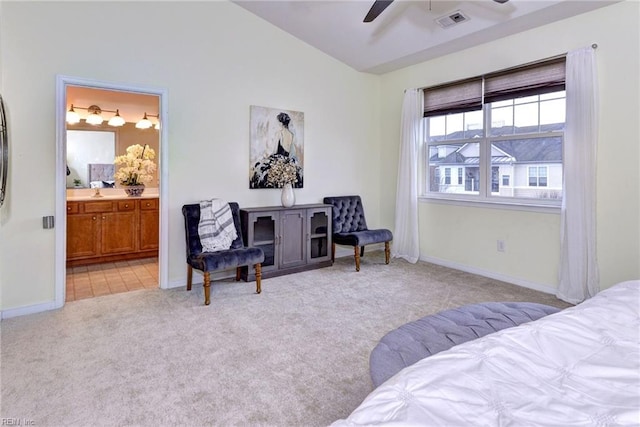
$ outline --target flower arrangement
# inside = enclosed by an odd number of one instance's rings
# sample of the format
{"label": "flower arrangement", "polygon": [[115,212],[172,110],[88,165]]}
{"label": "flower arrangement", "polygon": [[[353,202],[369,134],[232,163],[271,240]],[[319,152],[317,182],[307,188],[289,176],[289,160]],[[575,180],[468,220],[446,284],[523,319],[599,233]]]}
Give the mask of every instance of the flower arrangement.
{"label": "flower arrangement", "polygon": [[270,163],[267,176],[267,182],[272,186],[278,188],[284,187],[285,184],[295,184],[298,180],[298,167],[293,158],[286,156],[276,156]]}
{"label": "flower arrangement", "polygon": [[132,186],[143,185],[152,180],[157,165],[153,161],[156,152],[147,145],[142,146],[138,144],[127,147],[125,155],[117,156],[113,163],[120,166],[115,174],[115,178],[124,186]]}

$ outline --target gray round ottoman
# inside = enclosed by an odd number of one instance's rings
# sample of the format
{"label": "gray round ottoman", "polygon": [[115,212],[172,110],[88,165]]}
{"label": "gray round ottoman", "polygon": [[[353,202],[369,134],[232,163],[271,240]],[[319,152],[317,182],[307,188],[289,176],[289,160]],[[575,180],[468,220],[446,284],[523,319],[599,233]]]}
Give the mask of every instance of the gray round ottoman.
{"label": "gray round ottoman", "polygon": [[430,315],[404,325],[386,334],[371,352],[370,359],[370,373],[374,386],[377,387],[402,369],[426,357],[448,349],[455,345],[469,341],[500,330],[538,319],[547,315],[560,311],[560,309],[542,304],[521,302],[488,302],[468,305]]}

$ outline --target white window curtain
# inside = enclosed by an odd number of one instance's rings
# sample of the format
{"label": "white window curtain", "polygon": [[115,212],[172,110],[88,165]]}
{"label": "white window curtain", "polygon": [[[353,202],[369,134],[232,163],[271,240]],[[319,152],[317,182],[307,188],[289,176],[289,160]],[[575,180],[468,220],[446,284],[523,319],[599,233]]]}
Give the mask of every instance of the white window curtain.
{"label": "white window curtain", "polygon": [[401,139],[398,166],[394,237],[391,255],[395,258],[402,258],[411,263],[416,263],[419,258],[418,205],[418,150],[421,139],[424,94],[422,89],[409,89],[405,91],[402,110],[401,125]]}
{"label": "white window curtain", "polygon": [[598,132],[598,114],[597,75],[594,48],[588,47],[567,53],[566,62],[566,122],[564,146],[564,194],[561,213],[561,246],[559,276],[559,284],[556,296],[565,301],[576,304],[599,293],[599,275],[596,254],[596,159]]}

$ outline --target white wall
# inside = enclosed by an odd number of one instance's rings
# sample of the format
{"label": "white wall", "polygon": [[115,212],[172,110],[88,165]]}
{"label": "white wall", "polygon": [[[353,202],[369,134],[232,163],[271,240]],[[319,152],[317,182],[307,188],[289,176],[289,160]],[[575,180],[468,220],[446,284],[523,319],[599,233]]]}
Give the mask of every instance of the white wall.
{"label": "white wall", "polygon": [[[555,23],[384,75],[381,84],[382,141],[395,142],[382,145],[380,155],[384,160],[381,175],[394,177],[397,169],[398,133],[403,91],[407,88],[428,86],[482,74],[553,56],[596,43],[600,101],[600,127],[597,170],[597,243],[602,287],[606,288],[620,281],[640,277],[640,147],[637,123],[640,116],[639,55],[640,51],[639,16],[640,4],[636,1],[626,1]],[[420,205],[420,225],[421,259],[428,259],[551,291],[557,288],[559,249],[559,215],[446,205],[423,201]],[[395,181],[383,181],[381,200],[389,202],[382,207],[382,223],[392,224],[394,215]],[[496,251],[496,239],[506,240],[506,253]]]}
{"label": "white wall", "polygon": [[[55,79],[57,74],[107,81],[166,88],[169,95],[169,238],[160,243],[169,247],[169,282],[176,285],[185,278],[183,223],[181,205],[212,196],[237,201],[243,206],[279,204],[278,190],[248,190],[249,105],[259,105],[305,112],[305,188],[296,191],[297,203],[319,202],[324,195],[360,193],[365,201],[369,226],[393,228],[401,95],[405,88],[428,86],[548,57],[596,42],[600,75],[601,125],[598,170],[598,252],[603,286],[639,276],[640,236],[639,145],[636,120],[640,116],[638,76],[639,70],[638,2],[629,1],[382,76],[360,74],[299,41],[235,5],[227,2],[0,2],[0,89],[8,108],[11,142],[8,198],[0,211],[0,308],[6,310],[54,301],[54,231],[42,229],[41,216],[54,214],[55,184]],[[421,256],[518,281],[555,288],[559,249],[559,215],[420,203]],[[506,240],[507,253],[496,253],[495,240]]]}
{"label": "white wall", "polygon": [[229,2],[3,2],[0,26],[0,55],[1,91],[8,109],[11,138],[9,188],[6,202],[0,211],[0,306],[3,310],[49,303],[54,300],[54,230],[43,230],[41,216],[54,214],[55,186],[55,86],[57,74],[117,83],[167,88],[169,101],[169,237],[160,243],[169,247],[169,285],[183,283],[186,276],[184,230],[181,205],[214,196],[239,202],[241,206],[279,205],[279,190],[249,190],[249,105],[257,105],[305,112],[305,188],[296,190],[297,203],[320,202],[325,195],[359,193],[371,207],[367,213],[372,227],[379,223],[379,173],[379,130],[370,124],[379,122],[379,77],[357,72]]}

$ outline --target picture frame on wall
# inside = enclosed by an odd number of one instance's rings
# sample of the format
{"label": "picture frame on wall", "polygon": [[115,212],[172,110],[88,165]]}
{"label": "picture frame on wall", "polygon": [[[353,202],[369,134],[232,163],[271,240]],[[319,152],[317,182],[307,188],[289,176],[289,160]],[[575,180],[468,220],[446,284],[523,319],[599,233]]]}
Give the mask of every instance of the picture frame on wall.
{"label": "picture frame on wall", "polygon": [[257,106],[250,106],[250,156],[249,189],[282,188],[286,182],[291,183],[293,188],[303,188],[304,180],[304,113],[297,111]]}

